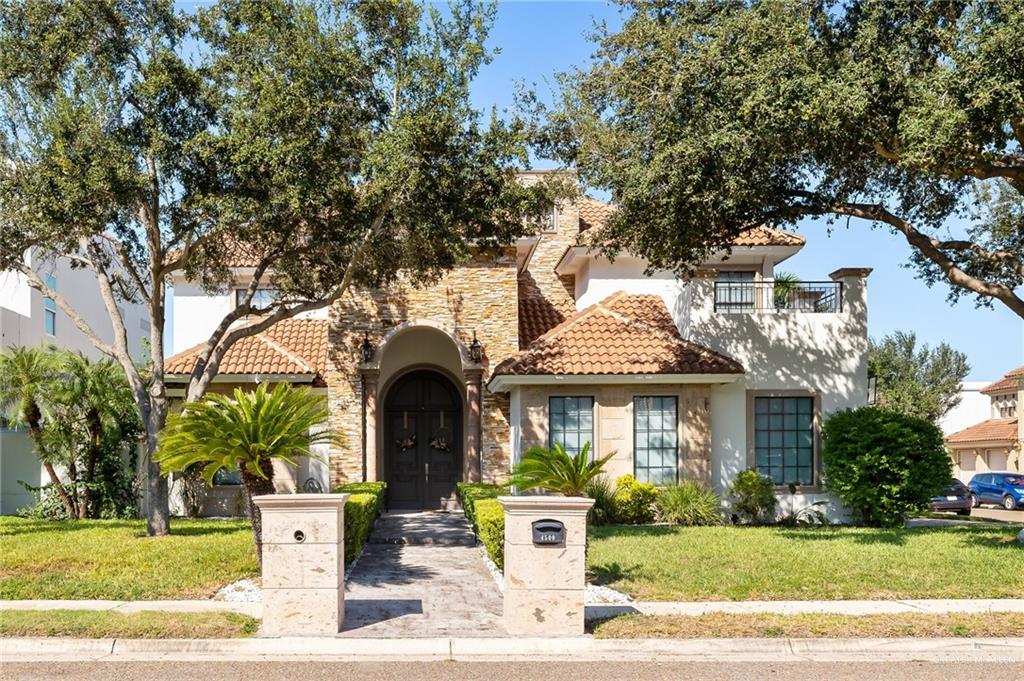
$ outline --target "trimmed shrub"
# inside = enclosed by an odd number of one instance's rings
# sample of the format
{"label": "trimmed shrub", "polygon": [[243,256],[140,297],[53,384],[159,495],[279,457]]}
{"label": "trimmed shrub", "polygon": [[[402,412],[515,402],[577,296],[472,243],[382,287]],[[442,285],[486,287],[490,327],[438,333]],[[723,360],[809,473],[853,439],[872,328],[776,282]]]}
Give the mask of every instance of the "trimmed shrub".
{"label": "trimmed shrub", "polygon": [[721,500],[718,494],[701,483],[691,480],[685,480],[679,484],[670,486],[658,491],[655,505],[658,521],[687,526],[721,525]]}
{"label": "trimmed shrub", "polygon": [[474,504],[476,501],[484,499],[493,499],[506,492],[506,488],[494,484],[478,483],[470,483],[460,482],[456,484],[457,496],[465,514],[476,530]]}
{"label": "trimmed shrub", "polygon": [[636,480],[634,476],[626,474],[616,479],[615,490],[613,495],[614,507],[614,517],[616,522],[626,524],[642,524],[651,522],[654,518],[654,503],[658,493],[651,483],[642,483]]}
{"label": "trimmed shrub", "polygon": [[360,554],[378,516],[385,492],[386,482],[362,482],[343,485],[332,490],[336,493],[350,493],[344,509],[344,542],[345,562],[347,566]]}
{"label": "trimmed shrub", "polygon": [[733,500],[731,507],[741,521],[756,524],[769,523],[774,522],[778,501],[775,495],[773,480],[753,469],[748,469],[739,473],[729,488],[729,495]]}
{"label": "trimmed shrub", "polygon": [[908,514],[926,508],[931,498],[952,477],[952,465],[940,429],[929,421],[889,410],[871,406],[834,413],[826,422],[822,432],[823,475],[825,487],[861,515],[865,524],[872,526],[896,526],[902,524]]}
{"label": "trimmed shrub", "polygon": [[503,568],[504,528],[504,512],[496,498],[506,492],[507,488],[497,485],[481,483],[456,483],[457,494],[465,514],[473,527],[474,532],[484,546],[489,556],[499,568]]}
{"label": "trimmed shrub", "polygon": [[602,476],[590,481],[586,489],[586,496],[594,500],[594,504],[588,514],[588,522],[594,525],[605,525],[614,522],[615,508],[614,493],[610,482],[606,477]]}
{"label": "trimmed shrub", "polygon": [[499,569],[503,569],[504,530],[504,512],[499,502],[492,498],[483,498],[474,502],[476,521],[474,527],[476,533],[488,554]]}

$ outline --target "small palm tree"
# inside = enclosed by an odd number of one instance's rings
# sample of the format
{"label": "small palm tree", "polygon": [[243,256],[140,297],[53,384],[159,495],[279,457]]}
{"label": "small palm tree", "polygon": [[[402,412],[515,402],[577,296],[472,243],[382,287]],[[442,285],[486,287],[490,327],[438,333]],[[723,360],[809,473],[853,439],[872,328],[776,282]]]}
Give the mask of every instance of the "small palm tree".
{"label": "small palm tree", "polygon": [[773,285],[773,301],[776,309],[785,309],[789,307],[792,296],[798,291],[802,282],[800,278],[796,274],[785,272],[778,272],[774,274]]}
{"label": "small palm tree", "polygon": [[262,528],[260,511],[251,500],[255,496],[274,493],[273,462],[276,458],[294,466],[298,456],[316,458],[310,447],[319,444],[340,444],[339,436],[320,427],[328,420],[329,413],[322,400],[305,389],[296,389],[282,383],[269,392],[263,384],[248,393],[237,387],[232,397],[212,393],[200,401],[186,405],[182,413],[169,417],[156,457],[164,473],[183,471],[193,465],[201,464],[204,478],[209,485],[218,471],[241,472],[258,555],[262,565]]}
{"label": "small palm tree", "polygon": [[557,443],[550,449],[539,446],[532,447],[526,451],[513,469],[510,485],[519,490],[540,489],[558,493],[568,496],[585,496],[588,485],[603,472],[604,466],[614,456],[614,452],[602,458],[591,461],[589,455],[590,444],[588,441],[577,455],[573,456],[567,453],[563,447]]}
{"label": "small palm tree", "polygon": [[51,404],[49,398],[51,391],[57,383],[60,370],[58,355],[52,347],[12,347],[0,353],[0,412],[13,423],[27,426],[37,455],[44,467],[52,485],[59,495],[69,519],[77,518],[76,509],[70,494],[58,476],[54,464],[55,456],[45,436],[43,424]]}

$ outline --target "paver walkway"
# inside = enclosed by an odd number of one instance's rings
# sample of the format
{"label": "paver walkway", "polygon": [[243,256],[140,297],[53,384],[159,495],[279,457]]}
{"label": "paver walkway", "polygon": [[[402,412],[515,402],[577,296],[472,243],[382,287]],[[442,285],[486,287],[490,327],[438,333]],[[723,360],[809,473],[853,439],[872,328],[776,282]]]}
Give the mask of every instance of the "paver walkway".
{"label": "paver walkway", "polygon": [[503,636],[501,595],[482,560],[469,524],[462,513],[423,512],[419,513],[389,513],[378,519],[368,543],[348,578],[346,585],[344,626],[341,637],[462,637]]}

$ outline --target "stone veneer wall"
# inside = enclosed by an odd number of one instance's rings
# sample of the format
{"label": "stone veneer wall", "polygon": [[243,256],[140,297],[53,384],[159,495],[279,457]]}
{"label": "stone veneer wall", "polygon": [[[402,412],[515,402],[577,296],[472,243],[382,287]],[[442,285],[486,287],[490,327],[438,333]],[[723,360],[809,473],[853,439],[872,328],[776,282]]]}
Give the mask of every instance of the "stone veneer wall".
{"label": "stone veneer wall", "polygon": [[[496,254],[479,255],[470,262],[450,272],[434,284],[421,287],[395,286],[387,290],[361,290],[337,302],[330,311],[328,371],[326,378],[332,427],[343,434],[346,444],[340,451],[332,452],[330,464],[331,485],[361,479],[363,468],[362,384],[359,371],[360,349],[364,333],[368,333],[376,348],[388,330],[409,320],[428,320],[454,332],[468,346],[475,330],[486,351],[486,369],[482,379],[485,386],[495,365],[518,349],[517,273],[515,247],[506,247]],[[481,475],[484,480],[493,480],[508,470],[510,433],[508,396],[491,393],[484,388],[482,403]],[[384,406],[378,403],[378,414]]]}
{"label": "stone veneer wall", "polygon": [[710,485],[711,432],[708,405],[710,386],[701,384],[681,385],[587,385],[565,386],[524,386],[520,388],[521,422],[521,446],[523,450],[538,444],[546,446],[548,434],[548,397],[553,396],[593,396],[595,405],[594,427],[595,454],[602,456],[615,451],[615,455],[606,468],[610,480],[634,472],[633,442],[633,396],[676,395],[678,409],[679,479],[695,479]]}

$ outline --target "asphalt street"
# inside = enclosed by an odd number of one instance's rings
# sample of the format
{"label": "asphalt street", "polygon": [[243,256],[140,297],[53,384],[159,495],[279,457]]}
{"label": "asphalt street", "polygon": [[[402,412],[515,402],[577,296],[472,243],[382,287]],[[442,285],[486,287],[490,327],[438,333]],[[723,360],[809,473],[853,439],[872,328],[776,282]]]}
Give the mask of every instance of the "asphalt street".
{"label": "asphalt street", "polygon": [[714,681],[736,680],[807,681],[880,681],[897,680],[920,681],[974,681],[987,678],[1024,679],[1024,663],[990,663],[865,662],[833,663],[811,662],[781,663],[658,662],[367,662],[319,662],[310,660],[291,662],[180,662],[0,663],[0,678],[4,681],[46,681],[60,679],[87,679],[91,681],[127,681],[157,679],[164,681],[319,681],[335,680],[382,681],[445,681],[449,680],[486,681],[524,681],[535,679],[546,681],[622,681],[634,678],[648,681],[687,679]]}

